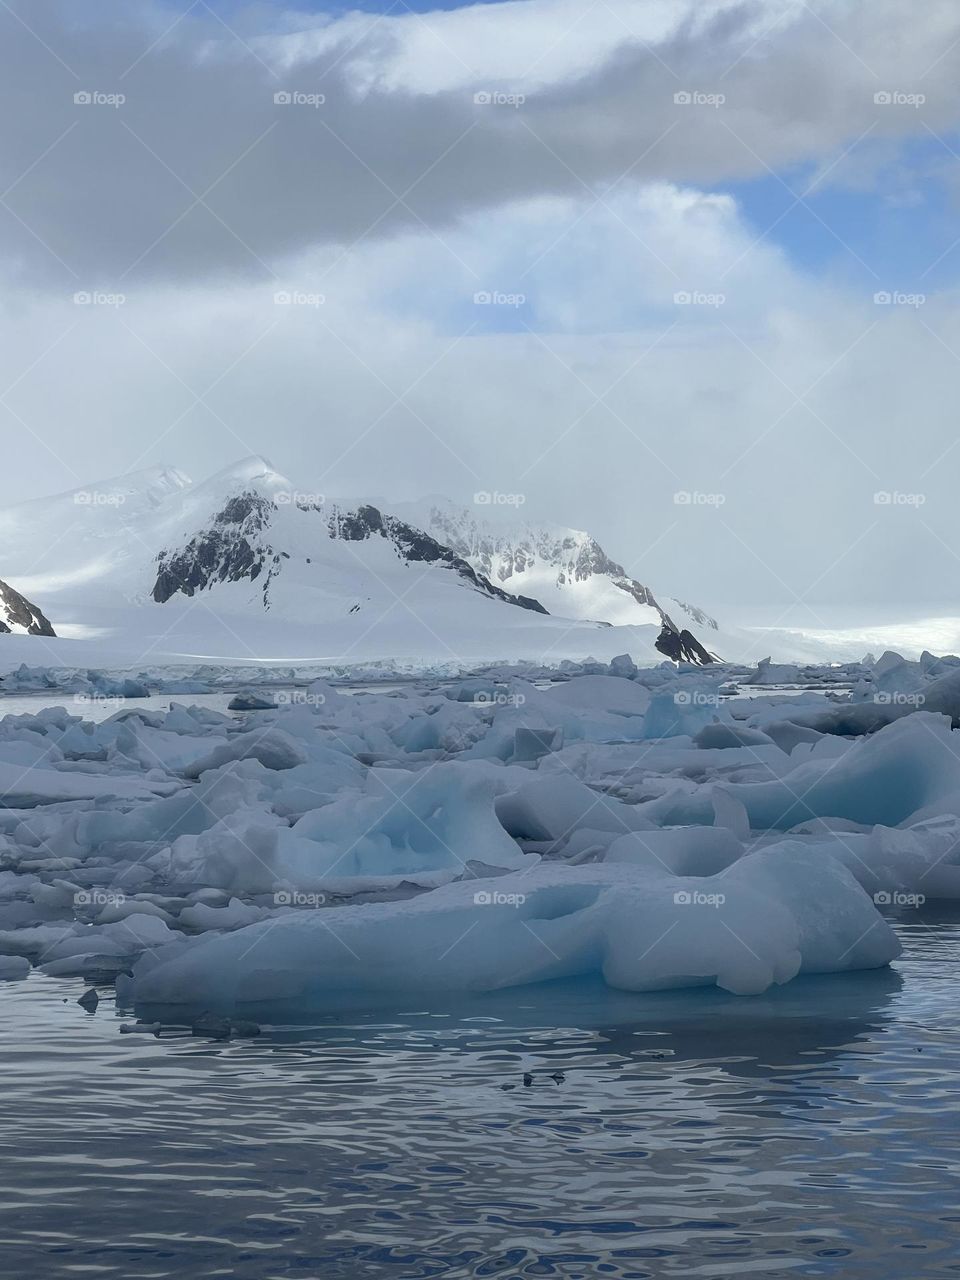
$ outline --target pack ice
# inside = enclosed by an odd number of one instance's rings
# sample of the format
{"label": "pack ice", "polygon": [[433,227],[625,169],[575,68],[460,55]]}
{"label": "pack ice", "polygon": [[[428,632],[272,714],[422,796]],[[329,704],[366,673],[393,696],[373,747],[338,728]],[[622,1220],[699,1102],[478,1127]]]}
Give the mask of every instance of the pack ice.
{"label": "pack ice", "polygon": [[548,681],[492,668],[465,679],[424,678],[390,691],[350,692],[321,679],[278,693],[265,682],[235,697],[230,715],[175,701],[167,711],[138,710],[134,702],[96,725],[60,707],[0,718],[0,978],[17,981],[30,969],[118,984],[120,996],[142,1007],[372,1008],[589,977],[633,993],[711,984],[745,996],[808,974],[882,967],[899,953],[888,915],[960,892],[960,660],[926,655],[916,664],[889,655],[841,668],[759,668],[570,664]]}

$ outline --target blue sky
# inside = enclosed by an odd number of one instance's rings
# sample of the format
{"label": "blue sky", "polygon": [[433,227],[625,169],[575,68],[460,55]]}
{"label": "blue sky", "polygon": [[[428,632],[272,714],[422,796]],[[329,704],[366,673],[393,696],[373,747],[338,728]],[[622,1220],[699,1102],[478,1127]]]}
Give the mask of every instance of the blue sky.
{"label": "blue sky", "polygon": [[[799,266],[816,274],[824,273],[870,291],[886,287],[914,293],[954,287],[960,275],[960,254],[957,191],[947,184],[951,170],[960,171],[959,164],[938,139],[926,138],[906,140],[865,189],[836,177],[815,186],[815,170],[808,165],[750,181],[722,185],[739,203],[746,218],[760,233],[770,228],[770,238],[783,246]],[[944,140],[960,151],[960,139],[954,134]],[[813,189],[799,205],[793,201],[813,185]]]}

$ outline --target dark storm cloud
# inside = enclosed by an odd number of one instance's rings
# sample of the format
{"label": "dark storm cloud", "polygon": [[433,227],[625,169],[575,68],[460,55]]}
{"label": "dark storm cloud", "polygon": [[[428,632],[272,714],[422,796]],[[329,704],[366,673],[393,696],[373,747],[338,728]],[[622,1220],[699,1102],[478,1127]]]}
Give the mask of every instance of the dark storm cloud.
{"label": "dark storm cloud", "polygon": [[[50,0],[16,1],[0,11],[0,111],[10,123],[0,147],[0,253],[24,285],[44,287],[242,274],[267,279],[281,258],[325,241],[342,245],[423,224],[441,229],[466,213],[539,194],[578,194],[628,176],[705,183],[759,174],[799,161],[836,155],[868,130],[876,138],[947,127],[957,112],[952,86],[960,63],[960,14],[932,4],[912,35],[890,39],[909,15],[882,4],[844,18],[839,6],[830,30],[810,12],[772,27],[765,39],[752,35],[764,6],[745,6],[679,31],[654,51],[627,36],[592,73],[550,84],[467,82],[453,91],[418,93],[415,73],[401,89],[361,88],[358,64],[389,66],[401,53],[406,27],[387,18],[359,42],[352,26],[321,55],[300,58],[283,70],[275,47],[229,33],[204,7],[195,8],[153,46],[174,13],[137,26],[127,9],[105,3],[81,26]],[[876,91],[924,92],[923,110],[874,103]],[[527,94],[522,106],[475,104],[475,91]],[[275,93],[324,94],[323,106],[275,104]],[[74,103],[76,93],[124,95],[123,105]],[[722,107],[674,102],[684,92],[726,97]],[[877,22],[882,7],[892,23]]]}

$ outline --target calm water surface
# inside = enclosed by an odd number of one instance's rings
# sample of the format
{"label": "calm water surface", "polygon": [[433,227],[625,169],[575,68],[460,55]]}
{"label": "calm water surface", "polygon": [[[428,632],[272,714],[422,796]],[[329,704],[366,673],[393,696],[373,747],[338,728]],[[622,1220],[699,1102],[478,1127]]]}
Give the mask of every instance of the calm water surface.
{"label": "calm water surface", "polygon": [[252,1280],[375,1277],[633,1277],[849,1277],[876,1280],[960,1276],[960,914],[926,910],[899,924],[907,952],[893,969],[869,975],[801,980],[767,998],[737,999],[714,992],[631,998],[593,988],[527,994],[454,1014],[407,1012],[265,1028],[259,1039],[229,1042],[122,1035],[112,998],[90,1016],[74,1003],[82,985],[39,977],[0,986],[0,1271],[16,1277],[248,1277]]}

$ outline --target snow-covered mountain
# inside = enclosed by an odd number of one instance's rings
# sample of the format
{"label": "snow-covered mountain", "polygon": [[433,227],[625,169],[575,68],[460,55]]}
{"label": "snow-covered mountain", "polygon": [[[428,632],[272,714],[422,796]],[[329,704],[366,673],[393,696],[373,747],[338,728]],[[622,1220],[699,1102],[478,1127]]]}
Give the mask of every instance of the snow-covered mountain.
{"label": "snow-covered mountain", "polygon": [[433,498],[392,508],[446,544],[497,585],[536,597],[551,614],[617,625],[664,625],[677,632],[689,626],[708,633],[718,629],[718,623],[702,610],[655,591],[632,576],[606,553],[588,532],[551,523],[524,521],[503,516],[504,508],[478,502],[472,510],[443,498]]}
{"label": "snow-covered mountain", "polygon": [[15,633],[54,637],[55,632],[51,624],[42,611],[4,581],[0,579],[0,634]]}
{"label": "snow-covered mountain", "polygon": [[[304,590],[329,590],[330,561],[322,559],[324,550],[337,554],[337,544],[376,543],[374,555],[389,546],[403,565],[423,564],[451,571],[462,585],[501,602],[541,613],[547,612],[537,601],[496,588],[460,557],[428,535],[366,503],[351,510],[278,488],[281,478],[271,472],[242,483],[241,491],[226,498],[222,507],[182,545],[162,549],[158,555],[156,580],[151,593],[155,602],[163,604],[179,592],[188,597],[226,582],[257,582],[265,609],[270,609],[278,590],[294,577]],[[363,606],[362,598],[352,599],[361,562],[356,566],[350,565],[349,613],[357,613]],[[314,573],[308,573],[318,548],[322,555]],[[303,551],[302,564],[294,560],[298,551]]]}
{"label": "snow-covered mountain", "polygon": [[547,526],[493,546],[451,515],[422,522],[414,509],[341,501],[297,487],[257,456],[195,484],[174,468],[150,468],[76,491],[0,510],[0,544],[21,588],[43,603],[61,637],[112,642],[143,656],[332,658],[360,660],[427,657],[461,663],[527,657],[549,662],[629,651],[644,661],[664,656],[710,660],[696,636],[676,625],[649,590],[629,577],[587,535]]}

